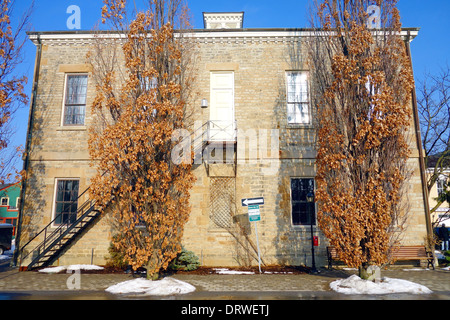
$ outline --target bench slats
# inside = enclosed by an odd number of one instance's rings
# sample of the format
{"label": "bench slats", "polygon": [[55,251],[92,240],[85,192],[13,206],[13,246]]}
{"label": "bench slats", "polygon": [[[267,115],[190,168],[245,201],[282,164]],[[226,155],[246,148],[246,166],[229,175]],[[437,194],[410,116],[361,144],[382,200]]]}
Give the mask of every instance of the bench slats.
{"label": "bench slats", "polygon": [[[435,269],[434,264],[434,258],[431,252],[428,252],[424,246],[402,246],[393,248],[392,254],[393,260],[428,260],[428,266],[431,265],[433,269]],[[332,267],[332,260],[338,260],[337,251],[335,247],[327,247],[327,252],[329,269],[333,268]]]}

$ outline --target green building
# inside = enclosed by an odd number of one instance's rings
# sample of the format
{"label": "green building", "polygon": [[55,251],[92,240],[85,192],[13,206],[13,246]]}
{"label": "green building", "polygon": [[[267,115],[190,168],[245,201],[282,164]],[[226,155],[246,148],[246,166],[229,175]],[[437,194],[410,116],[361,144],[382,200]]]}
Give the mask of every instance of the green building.
{"label": "green building", "polygon": [[18,209],[20,201],[20,194],[21,186],[20,182],[12,184],[6,184],[0,185],[0,224],[3,223],[11,224],[14,226],[13,231],[13,235],[15,235],[16,228],[19,210]]}

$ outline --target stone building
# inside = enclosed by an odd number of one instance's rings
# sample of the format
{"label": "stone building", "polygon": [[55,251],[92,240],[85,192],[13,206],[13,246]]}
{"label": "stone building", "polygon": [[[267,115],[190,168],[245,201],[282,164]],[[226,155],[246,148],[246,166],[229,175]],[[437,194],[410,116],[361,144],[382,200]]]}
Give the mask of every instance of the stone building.
{"label": "stone building", "polygon": [[[325,264],[327,242],[316,226],[315,217],[316,208],[307,203],[306,195],[315,189],[315,148],[314,111],[310,103],[311,91],[303,41],[311,32],[305,29],[243,29],[243,13],[204,13],[205,29],[192,31],[191,35],[198,43],[196,86],[199,99],[193,102],[195,111],[194,148],[198,131],[200,138],[207,134],[207,145],[200,153],[200,160],[196,159],[193,170],[197,179],[191,194],[192,212],[185,229],[183,247],[196,253],[204,266],[228,266],[257,264],[255,226],[248,220],[248,207],[243,206],[242,199],[264,197],[264,204],[260,208],[261,221],[257,222],[258,237],[262,261],[266,264],[311,265],[311,219],[314,235],[318,240],[315,259],[319,265]],[[89,187],[90,179],[95,173],[87,148],[88,129],[93,123],[90,106],[95,96],[95,89],[90,78],[92,69],[85,58],[93,39],[92,32],[31,32],[29,37],[37,47],[36,66],[25,165],[27,171],[21,215],[20,248],[27,243],[21,262],[24,267],[47,251],[54,264],[104,264],[113,231],[107,218],[86,217],[86,223],[71,233],[62,236],[60,244],[51,248],[50,243],[66,231],[62,228],[43,244],[44,237],[65,223],[75,221],[75,213],[89,211],[88,192],[82,193]],[[410,220],[408,229],[403,240],[405,244],[423,244],[429,225],[426,213],[427,200],[423,192],[423,169],[420,165],[419,145],[415,123],[411,123],[412,140],[410,164],[415,172],[409,183]],[[418,29],[406,29],[402,32],[407,46],[418,33]],[[223,163],[222,150],[227,150],[228,161]],[[35,266],[45,264],[36,262]]]}

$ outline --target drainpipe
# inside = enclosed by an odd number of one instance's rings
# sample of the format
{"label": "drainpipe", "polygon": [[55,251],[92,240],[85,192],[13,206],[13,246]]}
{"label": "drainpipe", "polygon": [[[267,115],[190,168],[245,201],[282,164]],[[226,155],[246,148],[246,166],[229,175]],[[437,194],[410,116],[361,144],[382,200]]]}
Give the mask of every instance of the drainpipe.
{"label": "drainpipe", "polygon": [[[428,237],[433,235],[432,225],[431,222],[429,202],[429,196],[427,184],[425,163],[424,158],[424,151],[422,145],[422,141],[420,127],[419,116],[417,102],[416,92],[415,87],[412,91],[412,99],[414,122],[416,138],[417,148],[419,152],[419,161],[421,178],[423,199],[425,210],[425,217]],[[412,62],[412,58],[410,46],[410,31],[408,31],[408,35],[405,42],[407,55],[409,57],[411,69],[414,75]]]}
{"label": "drainpipe", "polygon": [[25,193],[27,186],[28,175],[29,161],[29,156],[32,137],[33,120],[34,116],[34,111],[36,103],[41,61],[42,51],[42,45],[39,33],[37,35],[37,51],[35,65],[34,79],[33,83],[32,96],[29,113],[28,122],[26,145],[25,151],[23,159],[23,170],[26,174],[25,178],[22,181],[22,185],[20,197],[19,214],[17,227],[15,241],[15,248],[13,260],[12,265],[17,267],[17,263],[20,251],[20,240],[22,228],[23,215],[23,211],[25,200]]}

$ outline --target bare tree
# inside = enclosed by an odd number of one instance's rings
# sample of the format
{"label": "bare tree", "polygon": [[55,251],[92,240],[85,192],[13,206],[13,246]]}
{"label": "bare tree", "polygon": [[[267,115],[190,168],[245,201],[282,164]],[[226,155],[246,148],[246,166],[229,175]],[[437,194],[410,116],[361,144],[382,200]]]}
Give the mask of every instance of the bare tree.
{"label": "bare tree", "polygon": [[[430,209],[430,214],[434,213],[444,202],[448,202],[449,195],[449,191],[447,187],[448,173],[450,169],[450,66],[447,65],[439,74],[433,75],[428,73],[420,83],[418,87],[418,97],[417,101],[421,127],[423,143],[423,147],[425,152],[425,162],[428,173],[427,187],[429,192],[435,186],[437,182],[442,183],[443,189],[436,200],[437,200],[435,207]],[[433,225],[438,225],[440,220],[433,221]],[[448,211],[447,214],[441,215],[440,219],[448,216]],[[439,181],[443,176],[445,181]]]}
{"label": "bare tree", "polygon": [[10,146],[11,139],[15,132],[11,125],[11,121],[15,113],[19,107],[24,106],[28,103],[28,97],[24,91],[24,87],[28,81],[26,75],[16,75],[17,68],[23,61],[23,49],[26,39],[25,32],[28,27],[29,19],[33,5],[26,11],[20,19],[17,19],[18,23],[13,29],[11,22],[11,18],[15,15],[14,10],[15,0],[1,0],[0,3],[0,184],[12,179],[19,180],[19,175],[18,170],[14,167],[16,159],[22,154],[21,148],[17,146]]}

